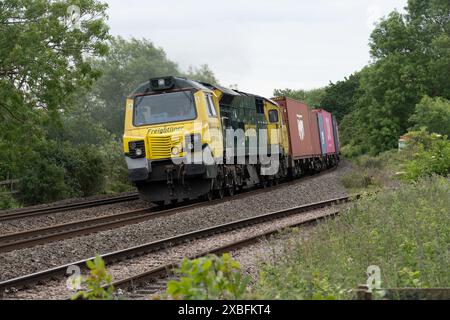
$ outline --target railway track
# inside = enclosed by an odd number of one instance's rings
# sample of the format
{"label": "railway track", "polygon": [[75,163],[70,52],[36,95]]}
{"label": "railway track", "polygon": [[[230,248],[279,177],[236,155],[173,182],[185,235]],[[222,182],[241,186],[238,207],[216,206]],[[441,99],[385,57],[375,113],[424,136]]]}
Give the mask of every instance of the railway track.
{"label": "railway track", "polygon": [[[140,199],[138,193],[133,193],[131,194],[111,197],[109,198],[85,201],[67,204],[51,206],[42,208],[30,208],[20,209],[17,211],[5,213],[0,213],[0,222],[8,221],[18,219],[54,213],[64,212],[73,210],[96,207],[99,206],[124,202],[136,200]],[[308,176],[301,178],[303,181],[316,176],[321,175],[336,169],[337,165],[336,167],[326,170],[314,175]],[[269,188],[273,190],[277,186]],[[298,181],[297,179],[292,182]],[[284,185],[285,183],[280,184]]]}
{"label": "railway track", "polygon": [[[183,206],[167,207],[152,207],[124,212],[116,214],[88,219],[42,228],[20,232],[0,236],[0,253],[50,243],[56,241],[68,239],[75,237],[112,229],[174,214],[185,210],[202,207],[202,206],[219,204],[226,201],[239,199],[262,193],[268,193],[281,187],[290,185],[298,182],[298,180],[293,180],[270,188],[262,189],[250,189],[234,196],[231,198],[218,199],[207,202],[193,202]],[[307,176],[302,180],[304,181],[316,176]],[[323,171],[322,174],[330,171]]]}
{"label": "railway track", "polygon": [[[118,251],[101,255],[106,264],[111,264],[141,256],[168,248],[186,243],[194,242],[199,239],[210,237],[218,234],[222,234],[267,222],[309,211],[334,205],[350,201],[350,197],[343,197],[287,209],[240,220],[184,234]],[[46,280],[64,276],[68,267],[75,265],[84,268],[89,258],[43,271],[0,282],[0,293],[13,288],[17,289],[30,287]],[[163,265],[152,270],[132,277],[115,282],[114,286],[121,287],[152,278],[161,273],[168,272],[174,264],[167,265]],[[218,253],[231,250],[255,241],[263,236],[269,235],[278,231],[274,230],[263,235],[254,236],[247,239],[238,241],[203,253],[201,254]],[[322,217],[308,220],[301,223],[314,222],[327,216],[320,216]],[[330,215],[338,214],[336,212]]]}
{"label": "railway track", "polygon": [[42,208],[37,208],[25,209],[9,213],[0,214],[0,222],[29,217],[62,212],[79,209],[88,208],[105,205],[137,200],[139,199],[138,193],[133,193],[133,194],[118,196],[102,199],[92,200],[67,204],[48,207]]}
{"label": "railway track", "polygon": [[[164,289],[169,277],[173,277],[172,270],[178,267],[179,262],[174,262],[172,263],[167,263],[144,272],[127,278],[115,281],[112,284],[114,288],[129,289],[133,289],[145,282],[151,283],[150,290],[146,290],[145,294],[147,295],[156,293]],[[221,254],[240,249],[258,242],[262,239],[266,239],[273,235],[277,234],[280,230],[318,222],[318,221],[338,215],[339,211],[338,210],[329,214],[318,217],[305,220],[301,222],[296,222],[282,228],[277,228],[254,235],[241,240],[236,241],[210,249],[205,250],[199,253],[194,254],[187,257],[189,259],[194,259],[206,256],[210,254]],[[149,287],[148,283],[145,287]]]}

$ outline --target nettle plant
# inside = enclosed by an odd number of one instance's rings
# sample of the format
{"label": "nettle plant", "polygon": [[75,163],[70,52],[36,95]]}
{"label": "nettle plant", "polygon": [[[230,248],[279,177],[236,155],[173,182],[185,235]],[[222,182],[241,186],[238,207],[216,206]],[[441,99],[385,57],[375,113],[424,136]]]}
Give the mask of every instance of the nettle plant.
{"label": "nettle plant", "polygon": [[179,269],[175,270],[175,274],[181,277],[179,281],[173,280],[168,282],[166,294],[170,297],[175,299],[198,300],[233,300],[242,299],[247,290],[247,286],[250,280],[249,277],[242,277],[240,266],[229,254],[225,254],[221,257],[211,255],[193,260],[185,259],[183,260]]}

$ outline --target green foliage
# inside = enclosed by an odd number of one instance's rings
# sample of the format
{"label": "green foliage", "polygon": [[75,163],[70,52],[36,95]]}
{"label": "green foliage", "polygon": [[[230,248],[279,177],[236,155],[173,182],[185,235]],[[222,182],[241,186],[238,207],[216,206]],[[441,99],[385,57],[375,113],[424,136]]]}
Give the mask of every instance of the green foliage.
{"label": "green foliage", "polygon": [[104,175],[106,172],[103,157],[99,149],[94,146],[86,145],[79,145],[75,147],[66,143],[63,146],[64,153],[62,158],[58,159],[63,165],[66,170],[68,176],[66,177],[67,184],[71,185],[73,190],[81,196],[90,196],[103,191],[105,179]]}
{"label": "green foliage", "polygon": [[410,117],[409,121],[413,124],[412,130],[419,130],[422,128],[426,128],[429,132],[444,135],[450,136],[450,101],[442,98],[432,98],[425,96],[416,106],[414,114]]}
{"label": "green foliage", "polygon": [[369,266],[376,265],[381,269],[382,288],[394,288],[406,286],[423,287],[446,287],[450,282],[448,250],[450,243],[450,180],[442,177],[432,177],[421,180],[415,184],[408,184],[404,188],[394,191],[384,191],[358,201],[337,219],[329,219],[308,232],[308,237],[292,237],[284,242],[282,249],[272,257],[262,266],[259,283],[255,287],[255,294],[261,299],[304,299],[325,298],[348,299],[352,298],[351,289],[367,281],[366,271]]}
{"label": "green foliage", "polygon": [[381,169],[383,166],[383,159],[380,157],[372,157],[368,155],[363,155],[356,160],[357,164],[364,169],[373,169],[373,168],[377,169]]}
{"label": "green foliage", "polygon": [[170,281],[167,286],[167,294],[172,297],[177,299],[196,300],[211,300],[218,299],[233,300],[242,299],[247,287],[249,279],[241,275],[239,263],[233,260],[229,254],[225,254],[220,258],[214,255],[193,260],[184,259],[179,270],[176,271],[181,277],[179,281]]}
{"label": "green foliage", "polygon": [[19,187],[19,193],[22,201],[27,204],[35,204],[45,202],[49,202],[66,198],[72,196],[89,196],[103,191],[106,167],[105,167],[102,155],[96,147],[89,145],[73,145],[67,142],[61,143],[51,140],[44,140],[35,144],[32,149],[28,149],[27,153],[21,161],[19,167],[18,171],[21,175]]}
{"label": "green foliage", "polygon": [[344,116],[348,114],[354,109],[356,104],[359,97],[360,77],[359,73],[355,73],[346,78],[342,81],[339,81],[335,83],[330,83],[325,89],[325,93],[322,98],[319,105],[328,111],[333,113],[336,117],[339,122],[343,119]]}
{"label": "green foliage", "polygon": [[[42,108],[53,113],[65,108],[73,93],[80,87],[88,87],[98,75],[97,71],[87,62],[83,58],[84,53],[94,56],[105,54],[107,48],[104,41],[108,38],[108,28],[104,22],[106,15],[106,5],[96,0],[57,1],[45,0],[5,0],[0,3],[0,60],[0,94],[3,98],[0,102],[0,121],[18,120],[25,121],[29,111],[38,108]],[[64,22],[69,5],[77,5],[80,9],[80,28],[72,28]]]}
{"label": "green foliage", "polygon": [[381,188],[386,188],[390,189],[400,187],[402,184],[401,175],[403,172],[405,163],[410,159],[409,153],[404,152],[400,152],[396,149],[386,151],[376,156],[364,155],[356,156],[349,160],[352,162],[352,171],[342,176],[340,182],[353,193],[365,193],[379,190]]}
{"label": "green foliage", "polygon": [[405,173],[403,178],[409,180],[416,180],[421,177],[433,175],[434,174],[446,176],[450,174],[450,142],[446,136],[442,137],[434,134],[431,135],[424,131],[420,131],[418,132],[411,132],[406,136],[409,137],[407,151],[405,151],[413,154],[412,159],[406,162],[405,167]]}
{"label": "green foliage", "polygon": [[0,187],[0,210],[3,209],[13,209],[19,207],[19,205],[16,199],[11,194],[7,192],[8,191]]}
{"label": "green foliage", "polygon": [[202,82],[213,84],[219,84],[213,72],[209,67],[209,66],[205,64],[200,66],[200,68],[196,68],[190,67],[188,71],[185,75],[186,78]]}
{"label": "green foliage", "polygon": [[82,299],[83,300],[114,300],[114,288],[112,285],[112,276],[108,272],[106,268],[103,260],[100,256],[96,256],[93,260],[87,261],[87,267],[89,268],[90,272],[89,276],[82,278],[81,284],[86,287],[86,291],[80,291],[73,295],[71,299],[76,300]]}
{"label": "green foliage", "polygon": [[65,175],[66,171],[61,167],[53,163],[49,163],[47,159],[38,157],[33,164],[33,166],[27,166],[22,172],[23,176],[19,185],[19,191],[23,202],[27,204],[33,204],[49,202],[65,198],[71,195],[71,188],[65,184]]}
{"label": "green foliage", "polygon": [[373,63],[360,73],[360,98],[350,116],[344,118],[343,125],[343,142],[352,146],[348,150],[350,154],[369,152],[375,154],[396,147],[398,137],[405,133],[408,127],[408,120],[414,112],[414,108],[424,96],[450,98],[450,83],[448,79],[448,70],[450,70],[450,5],[448,1],[438,0],[422,2],[409,0],[406,14],[394,12],[380,22],[371,35],[370,47]]}
{"label": "green foliage", "polygon": [[[51,201],[75,195],[88,195],[102,189],[102,183],[94,187],[100,180],[99,175],[103,174],[103,170],[98,170],[102,163],[88,144],[87,135],[99,137],[100,130],[86,130],[97,126],[87,124],[85,120],[74,120],[74,116],[68,115],[74,102],[76,92],[82,89],[86,90],[98,76],[98,71],[84,56],[97,57],[104,55],[107,50],[108,28],[104,22],[106,15],[106,5],[96,0],[57,1],[43,0],[7,0],[0,2],[0,94],[3,98],[0,105],[0,180],[9,175],[16,179],[20,179],[20,198],[26,204],[32,204]],[[72,28],[66,22],[67,11],[70,5],[77,5],[80,9],[80,28]],[[81,146],[76,148],[66,142],[75,139],[78,134]],[[97,173],[92,176],[87,176],[89,168]]]}
{"label": "green foliage", "polygon": [[344,187],[351,189],[355,189],[368,188],[369,186],[373,186],[377,185],[377,184],[374,179],[367,170],[363,171],[354,171],[341,177],[340,180]]}
{"label": "green foliage", "polygon": [[420,272],[418,271],[413,271],[406,267],[404,268],[398,272],[399,280],[399,287],[410,288],[420,288],[422,284],[421,285],[420,278]]}
{"label": "green foliage", "polygon": [[319,89],[305,90],[279,89],[275,89],[273,95],[276,97],[281,97],[285,96],[302,102],[306,104],[312,108],[321,108],[321,102],[325,95],[325,88],[317,88]]}

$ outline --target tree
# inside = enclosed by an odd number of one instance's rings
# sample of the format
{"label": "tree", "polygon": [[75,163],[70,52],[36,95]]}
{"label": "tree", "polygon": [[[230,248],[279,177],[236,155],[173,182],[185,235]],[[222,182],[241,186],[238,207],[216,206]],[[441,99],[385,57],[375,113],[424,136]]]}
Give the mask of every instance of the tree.
{"label": "tree", "polygon": [[355,107],[359,97],[360,79],[359,72],[346,77],[343,81],[339,81],[335,83],[330,82],[330,84],[325,88],[325,92],[320,102],[321,106],[331,112],[336,116],[338,121],[342,120],[344,116],[351,112]]}
{"label": "tree", "polygon": [[276,97],[283,97],[283,96],[287,97],[303,102],[312,108],[318,108],[322,107],[321,102],[325,95],[325,88],[321,88],[309,90],[302,90],[304,89],[294,90],[290,89],[275,89],[273,95]]}
{"label": "tree", "polygon": [[190,79],[202,82],[213,84],[219,84],[213,72],[209,67],[208,65],[204,64],[199,68],[195,68],[191,66],[185,76]]}
{"label": "tree", "polygon": [[442,98],[432,98],[425,96],[416,106],[414,114],[409,119],[411,124],[413,124],[412,130],[419,130],[424,127],[430,132],[433,133],[450,136],[450,101]]}
{"label": "tree", "polygon": [[361,150],[367,150],[374,154],[395,147],[399,136],[405,133],[409,126],[408,120],[414,111],[416,105],[424,96],[450,98],[450,83],[448,79],[448,71],[450,67],[450,3],[444,0],[418,1],[409,0],[406,14],[394,12],[381,21],[371,36],[370,46],[373,63],[361,72],[360,85],[361,94],[357,104],[356,109],[351,117],[358,127],[347,128],[355,132],[351,137],[353,145]]}
{"label": "tree", "polygon": [[[77,92],[80,88],[88,88],[98,76],[98,71],[91,65],[89,57],[105,55],[107,48],[108,28],[104,21],[106,17],[106,5],[96,0],[5,0],[0,3],[0,181],[8,175],[20,180],[20,199],[27,204],[50,201],[73,195],[92,193],[92,185],[80,174],[77,183],[81,186],[76,190],[67,182],[73,175],[61,161],[67,152],[67,146],[55,141],[49,140],[49,127],[58,127],[65,113],[70,110]],[[96,159],[87,154],[79,157],[79,164],[90,166]],[[80,10],[78,20],[69,19],[69,8]],[[73,154],[80,154],[75,150]]]}
{"label": "tree", "polygon": [[[0,94],[2,98],[0,102],[0,121],[7,121],[11,119],[23,121],[31,110],[43,109],[53,113],[66,107],[71,94],[78,88],[89,86],[99,73],[83,58],[87,55],[95,56],[104,54],[106,50],[105,40],[108,36],[108,28],[104,22],[106,5],[95,0],[78,0],[74,1],[62,0],[57,1],[47,0],[3,0],[0,4]],[[77,5],[80,10],[80,20],[79,28],[71,26],[67,22],[68,9],[70,5]]]}

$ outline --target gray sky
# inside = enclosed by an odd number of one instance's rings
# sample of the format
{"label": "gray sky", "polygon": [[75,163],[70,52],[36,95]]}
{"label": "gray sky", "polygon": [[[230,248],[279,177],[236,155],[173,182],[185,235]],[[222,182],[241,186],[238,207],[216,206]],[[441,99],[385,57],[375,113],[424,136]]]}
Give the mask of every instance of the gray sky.
{"label": "gray sky", "polygon": [[157,46],[163,48],[170,59],[178,63],[184,71],[191,65],[195,67],[207,63],[223,86],[237,84],[239,89],[245,91],[270,97],[274,88],[308,89],[325,86],[331,81],[338,81],[358,70],[368,63],[370,58],[368,44],[369,38],[374,22],[394,9],[402,11],[408,0],[240,0],[215,1],[193,0],[176,0],[172,1],[160,0],[106,0],[110,7],[108,11],[111,33],[128,38],[132,37],[149,39]]}

